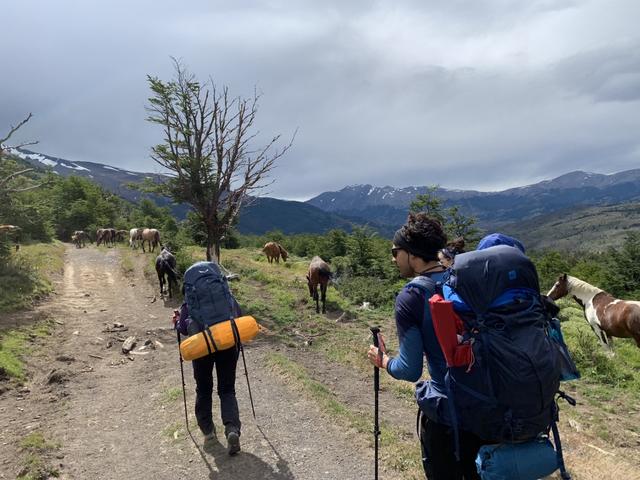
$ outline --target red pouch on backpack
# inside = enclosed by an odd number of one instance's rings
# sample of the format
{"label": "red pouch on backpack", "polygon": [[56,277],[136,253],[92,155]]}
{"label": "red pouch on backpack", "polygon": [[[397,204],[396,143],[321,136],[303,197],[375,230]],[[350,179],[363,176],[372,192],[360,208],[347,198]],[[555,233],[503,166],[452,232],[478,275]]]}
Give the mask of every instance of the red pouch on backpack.
{"label": "red pouch on backpack", "polygon": [[470,343],[459,343],[458,336],[464,334],[464,324],[453,308],[453,303],[444,299],[441,295],[435,294],[429,300],[429,307],[436,336],[443,352],[448,367],[468,367],[472,362],[473,357]]}

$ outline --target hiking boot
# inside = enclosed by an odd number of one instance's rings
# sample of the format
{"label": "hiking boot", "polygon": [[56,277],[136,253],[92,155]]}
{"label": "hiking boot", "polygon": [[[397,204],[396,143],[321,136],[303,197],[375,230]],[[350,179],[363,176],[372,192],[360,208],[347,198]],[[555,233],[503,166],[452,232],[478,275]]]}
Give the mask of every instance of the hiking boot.
{"label": "hiking boot", "polygon": [[232,429],[227,435],[228,449],[228,454],[232,456],[236,454],[240,451],[240,442],[239,438],[240,436],[238,432]]}
{"label": "hiking boot", "polygon": [[216,431],[215,426],[212,426],[212,430],[208,432],[207,433],[203,432],[204,440],[205,443],[216,438]]}

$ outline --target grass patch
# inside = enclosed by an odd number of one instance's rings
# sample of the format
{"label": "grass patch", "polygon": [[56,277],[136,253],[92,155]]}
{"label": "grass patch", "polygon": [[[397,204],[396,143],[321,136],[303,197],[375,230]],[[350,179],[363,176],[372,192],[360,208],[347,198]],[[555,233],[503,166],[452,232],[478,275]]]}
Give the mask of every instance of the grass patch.
{"label": "grass patch", "polygon": [[65,246],[60,242],[56,241],[49,244],[37,244],[25,245],[17,252],[13,252],[7,264],[0,265],[0,313],[6,313],[21,310],[31,307],[35,301],[44,297],[53,291],[53,283],[52,278],[63,271],[64,265],[64,256]]}
{"label": "grass patch", "polygon": [[121,249],[120,261],[120,265],[124,275],[129,277],[134,275],[135,270],[135,265],[133,259],[131,258],[131,254],[130,250]]}
{"label": "grass patch", "polygon": [[[291,381],[318,404],[322,411],[346,427],[354,429],[361,434],[368,435],[371,441],[372,420],[370,412],[357,412],[338,400],[328,387],[311,377],[303,367],[279,353],[271,353],[267,358],[268,365],[280,374]],[[405,440],[402,433],[397,429],[383,421],[381,427],[380,445],[381,459],[389,468],[403,474],[403,478],[424,478],[421,463],[419,446],[413,438]]]}
{"label": "grass patch", "polygon": [[0,331],[0,378],[2,378],[2,373],[9,377],[14,378],[20,381],[25,379],[25,374],[23,358],[31,353],[32,349],[30,344],[32,339],[45,337],[49,335],[53,332],[54,326],[51,321],[47,320],[29,327]]}
{"label": "grass patch", "polygon": [[21,380],[25,378],[24,367],[20,357],[25,353],[25,348],[28,336],[24,331],[18,330],[11,330],[0,333],[0,371],[11,377]]}
{"label": "grass patch", "polygon": [[182,388],[178,387],[174,387],[165,391],[163,395],[163,401],[166,403],[170,403],[174,402],[183,396],[182,393]]}
{"label": "grass patch", "polygon": [[23,467],[17,477],[20,480],[36,480],[47,479],[52,477],[57,478],[60,474],[57,469],[49,465],[48,458],[54,452],[59,449],[61,445],[59,443],[46,440],[43,434],[39,432],[32,432],[21,440],[20,447],[25,454],[23,460]]}
{"label": "grass patch", "polygon": [[173,442],[183,441],[186,437],[186,435],[184,431],[182,423],[176,422],[165,427],[162,431],[162,435]]}

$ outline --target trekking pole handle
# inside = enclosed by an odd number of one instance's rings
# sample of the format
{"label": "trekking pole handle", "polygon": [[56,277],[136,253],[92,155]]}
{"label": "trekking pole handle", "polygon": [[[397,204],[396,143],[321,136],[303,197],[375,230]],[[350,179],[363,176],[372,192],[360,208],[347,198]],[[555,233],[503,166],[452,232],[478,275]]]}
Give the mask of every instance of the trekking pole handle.
{"label": "trekking pole handle", "polygon": [[372,333],[374,346],[378,349],[378,360],[380,365],[382,365],[383,358],[384,354],[384,344],[381,345],[380,333],[380,329],[377,325],[373,327],[369,327]]}
{"label": "trekking pole handle", "polygon": [[379,340],[380,328],[376,326],[374,327],[370,327],[370,330],[372,334],[373,338],[373,343],[376,348],[379,348]]}

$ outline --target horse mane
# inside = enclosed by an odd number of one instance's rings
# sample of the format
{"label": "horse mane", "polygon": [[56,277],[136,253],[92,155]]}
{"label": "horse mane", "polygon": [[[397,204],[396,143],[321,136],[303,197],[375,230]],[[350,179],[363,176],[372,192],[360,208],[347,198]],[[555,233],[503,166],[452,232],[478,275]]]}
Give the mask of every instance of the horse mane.
{"label": "horse mane", "polygon": [[594,296],[598,293],[602,292],[603,290],[588,283],[575,277],[567,275],[567,279],[568,287],[570,293],[575,294],[575,290],[576,291]]}

